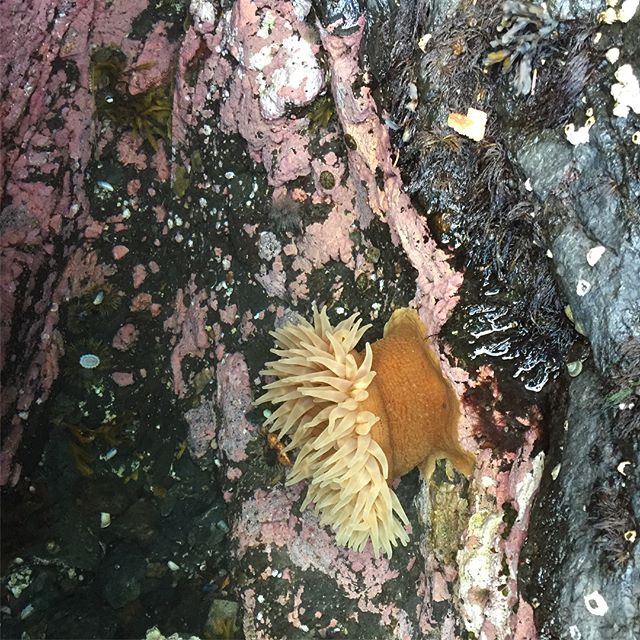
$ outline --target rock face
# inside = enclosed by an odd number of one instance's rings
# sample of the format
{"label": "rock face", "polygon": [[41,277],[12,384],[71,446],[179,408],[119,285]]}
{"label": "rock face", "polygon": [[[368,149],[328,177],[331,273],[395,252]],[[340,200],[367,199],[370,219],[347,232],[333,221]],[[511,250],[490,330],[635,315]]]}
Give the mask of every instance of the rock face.
{"label": "rock face", "polygon": [[[271,0],[108,3],[16,0],[0,4],[0,48],[20,54],[0,60],[0,85],[7,78],[0,124],[8,143],[0,176],[0,276],[3,443],[0,449],[4,554],[9,555],[1,606],[6,637],[91,637],[142,637],[152,620],[162,629],[192,628],[204,637],[238,636],[237,613],[246,638],[368,637],[628,640],[639,636],[638,603],[640,300],[638,133],[639,19],[622,20],[612,6],[605,25],[595,21],[603,0],[556,0],[547,7],[520,1],[346,0],[312,2]],[[464,399],[460,431],[478,459],[471,486],[439,464],[429,486],[410,473],[395,488],[412,524],[409,542],[388,558],[344,549],[303,503],[303,486],[285,486],[288,459],[259,429],[265,415],[252,407],[272,343],[268,330],[324,301],[331,306],[334,322],[358,309],[378,333],[394,308],[412,305],[428,320],[444,371]],[[472,109],[487,114],[483,140],[461,137],[448,127],[449,116]],[[561,378],[570,360],[574,378]]]}
{"label": "rock face", "polygon": [[[638,179],[627,169],[633,162],[632,149],[614,148],[612,141],[616,132],[603,120],[590,129],[591,143],[573,148],[558,136],[540,136],[535,141],[526,140],[516,155],[517,161],[544,206],[544,226],[556,273],[576,326],[588,337],[599,370],[605,374],[608,368],[623,363],[623,346],[640,336],[639,298],[637,283],[640,277],[640,225],[637,217]],[[620,192],[613,185],[621,185]]]}
{"label": "rock face", "polygon": [[[638,59],[638,20],[616,19],[616,26],[599,25],[592,16],[603,7],[588,1],[563,0],[548,3],[548,13],[557,26],[536,39],[537,55],[520,42],[517,27],[510,38],[512,71],[498,85],[478,76],[474,61],[486,55],[469,34],[462,36],[452,27],[468,21],[462,5],[448,24],[433,25],[433,16],[443,14],[446,2],[436,3],[429,18],[411,23],[401,11],[386,45],[400,52],[416,24],[418,34],[431,33],[417,68],[401,67],[402,82],[384,84],[384,28],[379,39],[368,43],[373,69],[380,77],[382,89],[397,106],[392,119],[403,127],[397,135],[406,143],[403,165],[408,186],[440,229],[442,242],[463,248],[469,268],[464,278],[472,280],[476,268],[495,286],[482,289],[477,306],[467,302],[475,293],[463,290],[460,308],[468,317],[455,324],[456,335],[496,335],[501,339],[478,338],[475,351],[520,362],[517,371],[525,370],[531,342],[515,353],[517,331],[540,345],[557,342],[558,348],[543,358],[572,366],[572,375],[557,382],[548,411],[545,469],[537,505],[533,511],[519,579],[523,595],[534,607],[539,638],[609,638],[616,640],[638,637],[638,545],[634,542],[640,521],[637,469],[640,463],[640,413],[637,397],[640,372],[640,241],[638,147],[633,142],[639,119],[632,106],[624,119],[614,104],[622,64]],[[449,131],[442,127],[447,111],[464,111],[471,106],[488,112],[487,134],[481,147],[459,146],[455,155],[439,148]],[[503,9],[507,26],[527,19],[533,5],[506,2]],[[575,347],[570,352],[554,304],[559,304],[573,323]],[[537,72],[536,91],[517,97],[518,74]],[[492,27],[485,8],[472,20],[489,33]],[[533,297],[543,298],[548,320],[544,325],[535,317],[540,305]],[[410,103],[409,81],[417,85],[417,107]],[[484,326],[476,319],[484,314],[493,315]],[[550,275],[532,282],[531,272]],[[517,52],[526,51],[526,66]],[[619,62],[609,51],[620,51]],[[640,70],[632,66],[636,79]]]}
{"label": "rock face", "polygon": [[[598,375],[591,366],[572,382],[568,394],[568,408],[565,419],[556,420],[550,441],[549,454],[537,504],[534,509],[521,572],[521,583],[527,599],[539,605],[535,614],[540,638],[567,638],[632,640],[640,635],[637,605],[640,598],[639,548],[625,540],[625,534],[636,529],[640,513],[640,498],[637,481],[637,462],[640,451],[636,443],[622,454],[611,431],[616,417],[602,392]],[[627,459],[632,465],[619,466]]]}
{"label": "rock face", "polygon": [[[542,204],[541,223],[560,288],[577,331],[587,337],[592,354],[580,357],[581,374],[570,381],[567,396],[559,395],[554,402],[555,418],[549,428],[549,456],[521,567],[521,583],[529,601],[537,603],[536,620],[540,638],[622,639],[639,637],[640,629],[638,614],[640,553],[635,542],[640,516],[640,500],[638,496],[638,465],[640,461],[640,410],[638,406],[638,387],[640,324],[640,226],[638,208],[637,148],[632,144],[633,114],[626,119],[612,116],[610,93],[614,72],[608,70],[584,90],[584,101],[597,116],[584,143],[572,147],[560,131],[544,131],[541,135],[517,136],[510,146],[515,159]],[[636,42],[638,27],[630,24],[624,38],[612,36],[607,45]],[[627,48],[626,55],[637,58],[637,43]]]}

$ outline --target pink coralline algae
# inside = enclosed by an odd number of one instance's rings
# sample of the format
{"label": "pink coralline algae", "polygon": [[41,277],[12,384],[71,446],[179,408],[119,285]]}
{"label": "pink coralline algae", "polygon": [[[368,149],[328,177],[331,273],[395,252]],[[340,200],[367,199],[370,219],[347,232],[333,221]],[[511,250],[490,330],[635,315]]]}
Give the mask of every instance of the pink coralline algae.
{"label": "pink coralline algae", "polygon": [[[187,130],[202,119],[213,115],[209,100],[219,97],[220,90],[224,85],[232,70],[231,64],[222,53],[222,44],[223,32],[221,27],[213,34],[218,8],[211,2],[202,0],[190,3],[194,20],[184,36],[178,56],[178,67],[175,80],[172,120],[172,140],[180,146],[186,141]],[[192,69],[201,67],[195,86],[188,79]]]}
{"label": "pink coralline algae", "polygon": [[301,241],[296,243],[298,255],[294,260],[292,267],[297,270],[308,272],[335,260],[341,261],[353,269],[354,265],[352,253],[352,242],[349,235],[355,221],[355,213],[333,209],[323,223],[314,223],[308,226]]}
{"label": "pink coralline algae", "polygon": [[213,403],[209,400],[203,400],[200,405],[186,412],[184,416],[188,426],[188,431],[187,442],[190,454],[196,460],[205,456],[215,443],[217,424]]}
{"label": "pink coralline algae", "polygon": [[270,491],[258,490],[253,497],[243,503],[240,517],[233,526],[233,534],[238,542],[238,553],[241,558],[251,546],[262,545],[288,546],[295,538],[294,528],[297,518],[291,514],[292,495],[298,495],[299,491],[289,489],[283,492],[279,487]]}
{"label": "pink coralline algae", "polygon": [[193,279],[188,288],[190,296],[190,303],[188,307],[184,303],[185,292],[181,289],[177,291],[174,314],[164,322],[164,329],[172,332],[177,337],[172,340],[174,344],[171,357],[171,363],[174,381],[174,393],[179,397],[184,397],[187,390],[182,371],[182,361],[185,356],[203,357],[206,349],[209,345],[209,340],[205,328],[207,310],[206,301],[209,295],[203,291],[197,292]]}
{"label": "pink coralline algae", "polygon": [[140,171],[147,167],[147,156],[141,149],[144,142],[141,137],[131,132],[125,132],[119,139],[117,144],[118,156],[121,163],[125,165],[131,165]]}
{"label": "pink coralline algae", "polygon": [[134,384],[134,377],[132,373],[128,372],[114,372],[111,377],[116,384],[121,387],[125,387]]}
{"label": "pink coralline algae", "polygon": [[219,311],[220,320],[225,323],[231,325],[235,323],[237,312],[237,305],[233,304],[227,306]]}
{"label": "pink coralline algae", "polygon": [[[0,81],[4,95],[0,108],[0,126],[5,144],[0,169],[0,190],[4,191],[0,223],[0,249],[1,253],[0,286],[3,319],[1,343],[3,376],[21,390],[21,405],[26,408],[39,391],[42,399],[47,396],[51,379],[42,380],[40,371],[53,370],[45,365],[57,357],[47,341],[40,340],[44,325],[51,324],[57,312],[46,313],[62,300],[58,288],[66,263],[77,248],[68,244],[63,252],[53,252],[54,240],[81,232],[90,220],[84,189],[84,177],[91,151],[91,101],[88,89],[88,43],[93,2],[80,0],[61,12],[55,2],[5,2],[0,4],[0,45],[6,54],[0,58]],[[10,433],[3,433],[3,483],[11,474],[11,461],[21,428],[14,416]],[[54,61],[63,59],[76,66],[77,81],[71,83],[62,67],[53,69]],[[42,308],[32,323],[23,322],[33,313],[34,295]],[[21,356],[10,362],[9,335]],[[12,403],[3,399],[3,417],[13,411]],[[5,387],[2,396],[18,398]]]}
{"label": "pink coralline algae", "polygon": [[[394,243],[401,245],[411,263],[418,270],[417,293],[413,302],[431,332],[437,333],[446,320],[457,302],[456,293],[462,282],[462,274],[454,271],[448,263],[446,255],[429,236],[425,221],[417,213],[403,187],[399,171],[394,165],[388,130],[377,115],[377,108],[368,88],[362,86],[356,96],[353,87],[353,78],[359,77],[358,51],[364,30],[364,18],[360,19],[358,30],[348,36],[336,36],[321,28],[322,43],[329,55],[332,87],[337,112],[344,132],[352,138],[356,148],[348,150],[349,166],[355,180],[361,180],[367,187],[369,204],[375,213],[387,222]],[[379,186],[376,178],[383,175],[383,184]]]}
{"label": "pink coralline algae", "polygon": [[[407,629],[410,624],[407,613],[386,598],[383,591],[385,584],[400,577],[399,571],[390,567],[389,559],[375,558],[370,548],[361,553],[336,547],[334,535],[319,525],[317,514],[306,510],[299,518],[293,515],[292,508],[304,489],[301,484],[288,488],[276,487],[268,491],[258,489],[253,496],[243,503],[241,513],[233,526],[232,533],[238,545],[238,553],[241,558],[251,549],[260,549],[269,560],[274,547],[286,547],[288,557],[293,566],[302,571],[315,570],[334,580],[343,596],[353,601],[358,611],[373,613],[380,616],[381,623],[386,625],[395,623]],[[304,598],[300,599],[300,587],[294,583],[280,604],[284,606],[294,604],[294,609],[288,621],[300,623],[300,619],[294,612],[310,611],[316,603],[312,593],[305,594]],[[260,581],[272,579],[273,570],[267,570],[248,585],[250,590],[257,590],[260,586]],[[296,573],[284,568],[281,575]],[[298,606],[294,596],[298,593]],[[300,607],[304,599],[305,608]]]}
{"label": "pink coralline algae", "polygon": [[146,278],[147,274],[146,269],[144,265],[136,265],[134,268],[132,277],[133,281],[133,285],[134,289],[139,288],[143,283]]}
{"label": "pink coralline algae", "polygon": [[112,342],[112,346],[116,349],[122,351],[127,351],[133,347],[139,338],[139,332],[133,323],[127,323],[119,328]]}
{"label": "pink coralline algae", "polygon": [[217,395],[217,402],[222,412],[222,422],[219,429],[218,440],[219,447],[229,460],[240,462],[247,459],[246,447],[248,443],[254,436],[255,427],[247,420],[246,414],[252,407],[252,395],[248,369],[244,357],[239,353],[233,353],[224,357],[218,366],[217,373],[218,390]]}
{"label": "pink coralline algae", "polygon": [[129,253],[129,249],[123,245],[117,245],[113,247],[112,252],[114,259],[119,260],[123,258]]}
{"label": "pink coralline algae", "polygon": [[178,48],[175,43],[170,42],[166,35],[167,25],[164,21],[158,21],[151,32],[145,39],[142,50],[138,56],[127,88],[131,94],[141,93],[152,87],[161,85],[170,79],[172,63]]}
{"label": "pink coralline algae", "polygon": [[227,27],[227,48],[239,64],[233,75],[228,95],[221,107],[221,120],[226,131],[239,133],[246,139],[252,157],[266,167],[269,182],[274,186],[280,186],[298,177],[309,174],[311,157],[307,149],[307,120],[298,120],[284,114],[287,105],[302,105],[310,103],[319,93],[323,86],[324,80],[315,56],[317,48],[307,43],[313,41],[309,27],[295,15],[290,5],[284,3],[274,4],[269,13],[272,24],[268,29],[263,27],[257,4],[249,0],[238,0],[233,6]]}

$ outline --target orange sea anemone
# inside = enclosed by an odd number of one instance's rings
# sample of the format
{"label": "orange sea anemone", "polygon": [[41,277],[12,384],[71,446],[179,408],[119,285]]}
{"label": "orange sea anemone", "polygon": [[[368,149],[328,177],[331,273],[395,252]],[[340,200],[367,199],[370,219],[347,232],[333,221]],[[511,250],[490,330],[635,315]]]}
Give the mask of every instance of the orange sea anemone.
{"label": "orange sea anemone", "polygon": [[398,541],[406,544],[408,538],[404,525],[408,524],[407,516],[389,483],[417,466],[429,478],[438,457],[448,457],[459,471],[468,475],[473,470],[474,456],[460,447],[458,439],[459,401],[450,383],[442,374],[438,357],[427,342],[427,331],[414,309],[396,310],[385,327],[383,339],[372,344],[366,343],[363,353],[354,350],[370,324],[363,327],[357,313],[333,327],[324,309],[314,312],[313,325],[302,318],[299,324],[289,324],[273,332],[277,347],[271,350],[279,359],[268,363],[261,374],[278,378],[264,387],[266,391],[255,403],[260,404],[269,402],[280,406],[264,421],[271,431],[292,438],[285,450],[299,449],[287,485],[308,479],[309,487],[302,508],[313,502],[322,522],[335,528],[338,543],[361,551],[370,539],[376,556],[382,549],[389,557]]}

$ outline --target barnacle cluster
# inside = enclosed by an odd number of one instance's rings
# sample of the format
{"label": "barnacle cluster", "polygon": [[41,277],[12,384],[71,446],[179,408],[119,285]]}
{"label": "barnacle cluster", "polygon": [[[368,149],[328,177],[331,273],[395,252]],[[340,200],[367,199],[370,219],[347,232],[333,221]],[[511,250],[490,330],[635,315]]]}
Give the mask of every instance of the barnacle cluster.
{"label": "barnacle cluster", "polygon": [[532,90],[532,76],[534,59],[539,52],[541,44],[556,30],[557,22],[553,20],[547,11],[546,6],[533,3],[514,0],[508,0],[502,4],[503,12],[503,17],[497,29],[500,35],[490,43],[494,50],[487,55],[484,61],[486,67],[500,64],[504,74],[508,73],[515,68],[516,72],[513,82],[516,92],[522,95],[529,95]]}
{"label": "barnacle cluster", "polygon": [[141,93],[133,94],[129,91],[128,78],[133,71],[148,68],[149,64],[128,68],[126,56],[118,49],[111,47],[96,49],[92,56],[90,75],[90,84],[95,100],[97,113],[100,117],[109,119],[117,126],[132,131],[138,136],[146,140],[154,151],[158,148],[157,139],[169,139],[172,104],[170,86],[154,86]]}

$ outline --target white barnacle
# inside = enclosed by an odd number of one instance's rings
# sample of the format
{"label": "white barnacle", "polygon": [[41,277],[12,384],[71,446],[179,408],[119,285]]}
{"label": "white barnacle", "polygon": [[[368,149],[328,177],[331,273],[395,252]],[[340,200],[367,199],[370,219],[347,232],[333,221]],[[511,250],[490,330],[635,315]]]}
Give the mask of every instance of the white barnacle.
{"label": "white barnacle", "polygon": [[609,607],[603,596],[598,591],[594,591],[591,593],[584,596],[584,602],[587,609],[592,615],[603,616],[607,613]]}
{"label": "white barnacle", "polygon": [[576,294],[581,297],[585,295],[590,291],[591,287],[591,283],[584,279],[580,279],[576,286]]}
{"label": "white barnacle", "polygon": [[599,245],[592,248],[587,252],[586,257],[587,262],[590,266],[594,266],[600,259],[606,250],[604,246]]}

